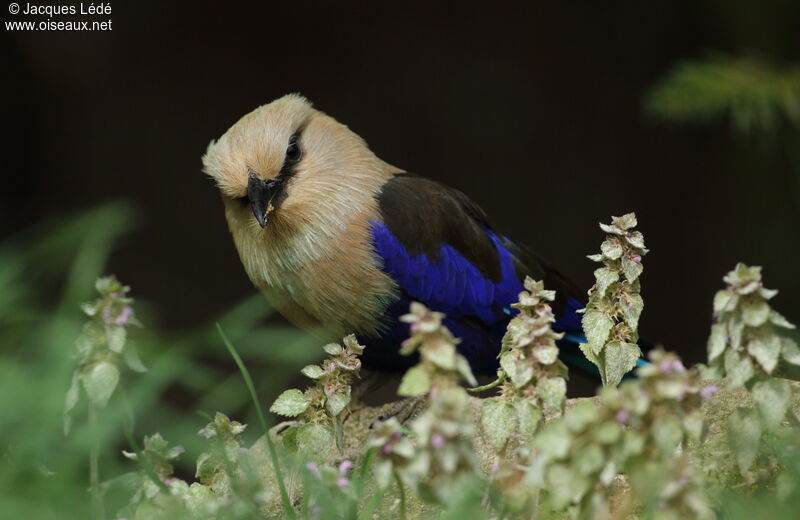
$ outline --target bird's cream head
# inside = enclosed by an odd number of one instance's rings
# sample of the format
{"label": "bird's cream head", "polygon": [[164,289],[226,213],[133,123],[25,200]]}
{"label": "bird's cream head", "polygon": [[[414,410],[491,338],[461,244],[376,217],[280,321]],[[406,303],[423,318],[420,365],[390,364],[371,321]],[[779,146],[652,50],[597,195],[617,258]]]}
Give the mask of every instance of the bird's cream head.
{"label": "bird's cream head", "polygon": [[210,144],[203,159],[204,171],[214,179],[224,199],[229,220],[234,219],[259,233],[284,232],[289,228],[298,229],[343,219],[347,213],[357,210],[367,194],[371,197],[394,169],[376,157],[360,137],[332,118],[317,110],[302,96],[290,94],[260,107],[241,118],[218,140]]}

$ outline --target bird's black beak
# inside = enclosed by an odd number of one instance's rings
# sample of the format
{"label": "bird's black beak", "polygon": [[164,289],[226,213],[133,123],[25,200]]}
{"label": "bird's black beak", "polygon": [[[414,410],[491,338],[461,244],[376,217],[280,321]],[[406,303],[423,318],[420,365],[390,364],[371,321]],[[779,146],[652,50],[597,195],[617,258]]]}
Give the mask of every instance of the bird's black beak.
{"label": "bird's black beak", "polygon": [[267,225],[270,215],[276,208],[282,200],[284,195],[284,179],[279,176],[269,180],[262,180],[255,172],[251,171],[249,173],[247,194],[251,208],[258,223],[263,228]]}

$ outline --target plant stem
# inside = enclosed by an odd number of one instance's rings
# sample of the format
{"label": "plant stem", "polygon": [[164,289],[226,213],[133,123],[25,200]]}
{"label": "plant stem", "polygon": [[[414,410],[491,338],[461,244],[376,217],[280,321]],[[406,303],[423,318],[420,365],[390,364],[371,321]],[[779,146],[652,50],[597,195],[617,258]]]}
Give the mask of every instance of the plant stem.
{"label": "plant stem", "polygon": [[398,488],[398,492],[400,503],[400,520],[406,520],[407,516],[406,505],[406,501],[405,490],[402,482],[397,472],[395,470],[394,474],[394,478]]}
{"label": "plant stem", "polygon": [[285,483],[279,462],[276,449],[272,441],[263,411],[259,403],[253,382],[248,370],[235,348],[225,335],[219,323],[216,326],[223,341],[241,372],[244,379],[252,400],[256,408],[257,414],[263,430],[270,454],[271,461],[278,485],[285,513],[290,520],[295,518],[295,512],[286,489]]}
{"label": "plant stem", "polygon": [[88,411],[88,419],[92,445],[91,445],[89,457],[90,475],[90,488],[92,507],[92,515],[94,519],[101,519],[105,517],[105,513],[102,494],[100,489],[99,472],[99,451],[97,439],[97,409],[95,404],[90,399]]}

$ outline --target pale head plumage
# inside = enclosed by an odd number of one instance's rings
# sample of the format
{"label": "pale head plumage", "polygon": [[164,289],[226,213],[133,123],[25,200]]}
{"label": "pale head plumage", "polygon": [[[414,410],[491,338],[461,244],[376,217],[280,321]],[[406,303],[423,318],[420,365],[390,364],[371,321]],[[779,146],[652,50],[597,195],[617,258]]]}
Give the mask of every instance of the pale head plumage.
{"label": "pale head plumage", "polygon": [[[250,278],[288,318],[303,326],[321,325],[337,337],[350,332],[373,333],[377,318],[396,290],[394,282],[381,272],[370,241],[369,222],[379,216],[375,196],[392,173],[400,171],[376,157],[361,138],[339,122],[312,107],[306,99],[298,95],[286,95],[245,115],[218,140],[210,144],[203,160],[204,170],[216,183],[222,195],[227,220],[241,259]],[[285,186],[285,196],[263,230],[246,201],[250,171],[263,180],[275,179],[283,167],[289,141],[296,134],[302,154]]]}

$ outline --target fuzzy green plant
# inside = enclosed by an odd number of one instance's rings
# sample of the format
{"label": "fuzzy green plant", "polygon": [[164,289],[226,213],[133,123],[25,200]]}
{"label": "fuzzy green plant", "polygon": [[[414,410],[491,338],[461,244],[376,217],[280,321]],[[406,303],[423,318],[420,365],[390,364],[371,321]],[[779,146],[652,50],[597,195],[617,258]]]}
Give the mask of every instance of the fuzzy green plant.
{"label": "fuzzy green plant", "polygon": [[792,386],[787,380],[774,377],[781,361],[789,365],[800,366],[800,349],[794,340],[778,333],[780,329],[795,329],[794,325],[768,304],[778,291],[764,288],[760,267],[740,263],[723,278],[728,287],[717,292],[714,298],[714,321],[708,341],[708,368],[704,374],[710,378],[724,377],[727,386],[732,388],[745,387],[752,397],[755,408],[740,407],[728,419],[729,441],[740,471],[747,478],[754,477],[750,472],[762,447],[762,438],[781,429],[788,418],[796,434],[798,423],[790,409],[793,392]]}
{"label": "fuzzy green plant", "polygon": [[585,356],[597,366],[604,386],[617,386],[625,374],[634,368],[642,353],[638,346],[638,321],[644,306],[639,278],[643,271],[642,258],[648,251],[645,247],[642,233],[633,229],[638,224],[634,212],[618,217],[613,217],[610,225],[600,223],[600,228],[607,233],[607,238],[601,245],[601,253],[588,256],[590,260],[604,264],[594,272],[596,282],[589,292],[589,299],[581,322],[588,342],[580,347]]}
{"label": "fuzzy green plant", "polygon": [[311,448],[311,452],[325,451],[334,439],[338,447],[342,450],[341,424],[342,414],[351,402],[351,386],[359,374],[361,362],[358,356],[363,353],[364,347],[359,344],[355,336],[351,334],[343,339],[343,346],[335,343],[327,344],[323,348],[329,357],[320,365],[308,365],[301,370],[303,374],[315,382],[304,391],[297,389],[286,390],[275,400],[269,411],[287,417],[295,417],[303,424],[284,436],[285,441],[292,443],[296,441],[296,446],[305,446]]}
{"label": "fuzzy green plant", "polygon": [[507,331],[503,338],[500,359],[501,370],[498,378],[500,396],[484,399],[481,408],[481,423],[483,430],[497,452],[502,453],[510,439],[519,432],[529,439],[538,431],[544,412],[562,412],[566,398],[566,386],[567,368],[558,358],[558,348],[555,342],[562,338],[563,334],[554,332],[551,327],[555,319],[550,304],[555,299],[555,292],[544,289],[543,282],[526,277],[524,284],[526,290],[520,293],[518,302],[511,306],[521,311],[508,324]]}
{"label": "fuzzy green plant", "polygon": [[585,401],[572,408],[561,418],[550,422],[533,441],[534,453],[524,484],[544,491],[543,509],[561,511],[570,506],[577,506],[579,518],[601,518],[608,517],[611,497],[618,474],[626,475],[632,491],[629,503],[618,506],[628,511],[617,516],[623,519],[637,508],[651,512],[657,511],[666,518],[709,518],[713,515],[700,486],[700,479],[689,458],[678,451],[680,446],[690,441],[701,441],[706,431],[701,405],[708,392],[702,382],[698,370],[686,370],[677,356],[655,350],[650,356],[651,364],[637,369],[638,379],[629,381],[617,388],[606,388],[600,396],[599,402]]}
{"label": "fuzzy green plant", "polygon": [[430,310],[421,303],[413,302],[410,307],[410,313],[402,316],[401,321],[410,324],[411,336],[403,342],[400,354],[409,355],[419,352],[420,362],[406,372],[397,391],[401,396],[413,396],[422,395],[434,389],[442,389],[457,385],[461,378],[472,386],[477,384],[467,359],[457,352],[456,346],[459,342],[442,323],[444,314]]}
{"label": "fuzzy green plant", "polygon": [[[135,349],[127,344],[127,328],[132,325],[140,325],[134,316],[133,299],[127,295],[131,288],[123,285],[113,276],[97,278],[95,288],[99,295],[95,300],[81,304],[81,309],[89,319],[84,325],[75,345],[78,361],[72,376],[71,384],[66,394],[64,407],[63,426],[65,435],[69,434],[72,425],[73,413],[80,400],[81,395],[85,395],[88,402],[88,421],[90,429],[96,434],[99,413],[108,403],[119,384],[122,367],[138,372],[147,371]],[[104,516],[104,505],[100,488],[99,451],[94,445],[90,453],[90,486],[94,516]]]}
{"label": "fuzzy green plant", "polygon": [[[468,396],[465,390],[455,385],[444,389],[434,388],[431,393],[429,407],[415,420],[411,426],[415,443],[413,454],[408,461],[397,468],[397,474],[402,482],[413,490],[422,500],[434,503],[443,504],[448,502],[448,495],[453,493],[472,479],[478,478],[479,473],[472,439],[474,432],[473,425],[469,415]],[[400,485],[400,494],[404,492]],[[399,447],[396,442],[395,449]]]}

